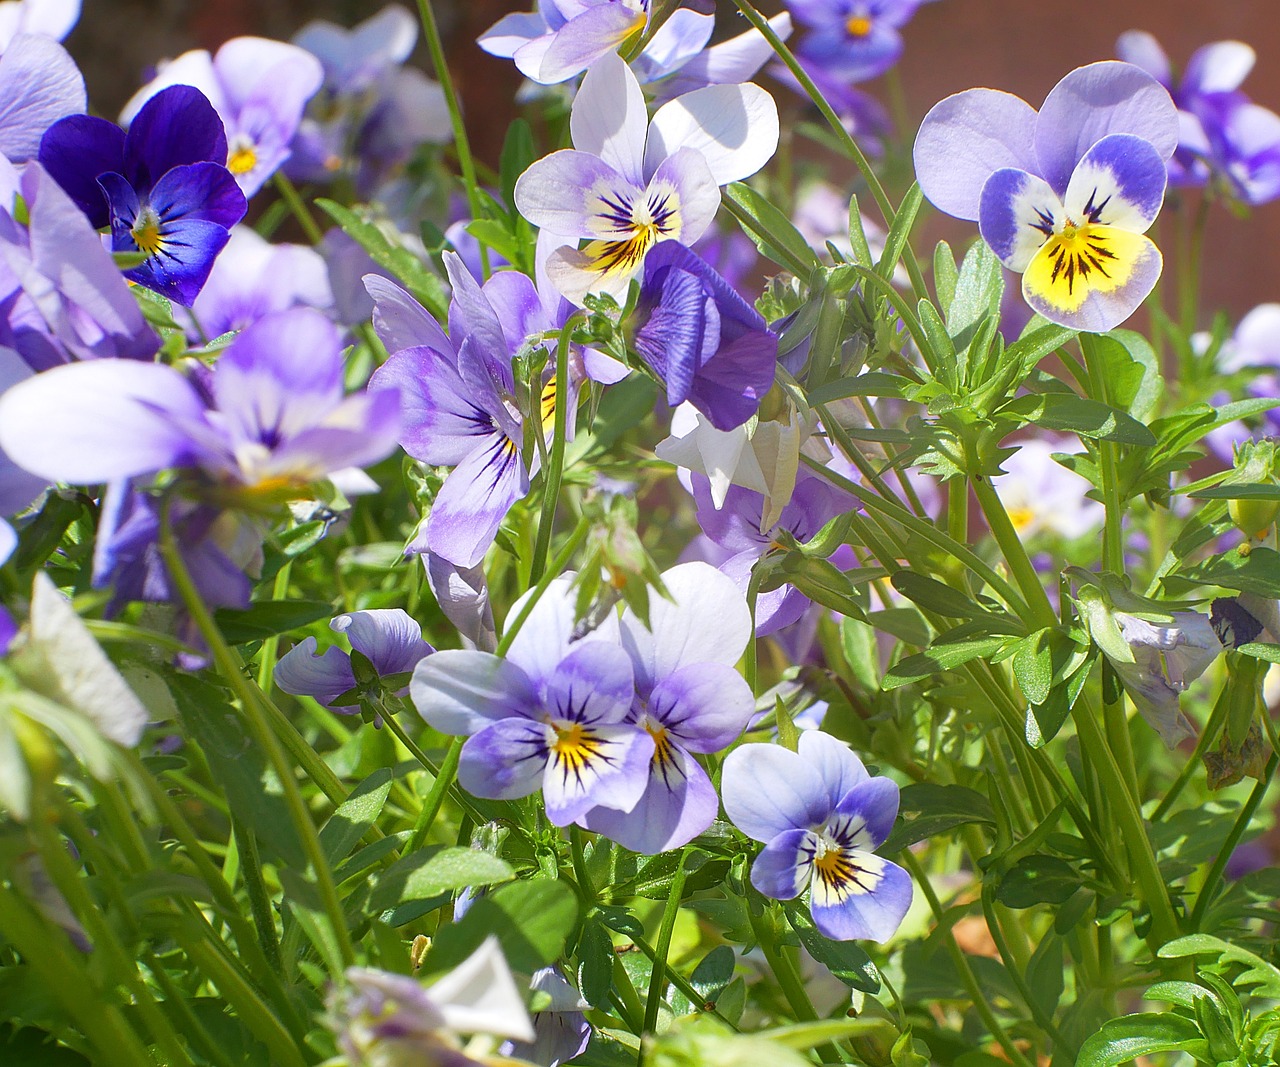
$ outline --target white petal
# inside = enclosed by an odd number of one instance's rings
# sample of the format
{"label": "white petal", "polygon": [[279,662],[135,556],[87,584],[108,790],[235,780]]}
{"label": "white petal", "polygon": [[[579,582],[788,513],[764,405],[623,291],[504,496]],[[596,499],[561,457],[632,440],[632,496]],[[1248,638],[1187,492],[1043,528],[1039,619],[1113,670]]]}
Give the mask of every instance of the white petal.
{"label": "white petal", "polygon": [[645,184],[642,172],[648,114],[640,84],[626,63],[615,53],[611,52],[598,59],[585,76],[572,105],[570,128],[575,149],[598,156],[637,186]]}
{"label": "white petal", "polygon": [[704,155],[718,184],[741,180],[755,173],[773,156],[778,144],[779,124],[777,108],[771,94],[751,83],[732,85],[715,85],[683,95],[660,108],[651,121],[645,153],[645,170],[649,175],[669,156],[684,147],[694,148]]}
{"label": "white petal", "polygon": [[468,959],[443,976],[428,989],[428,994],[440,1010],[449,1029],[461,1033],[480,1033],[530,1042],[534,1037],[533,1026],[496,937],[490,936]]}

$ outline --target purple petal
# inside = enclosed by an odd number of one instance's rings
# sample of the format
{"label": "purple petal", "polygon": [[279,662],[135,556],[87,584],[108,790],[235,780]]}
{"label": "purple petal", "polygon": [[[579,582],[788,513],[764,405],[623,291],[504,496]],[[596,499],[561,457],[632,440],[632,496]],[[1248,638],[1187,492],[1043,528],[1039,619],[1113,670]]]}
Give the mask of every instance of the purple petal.
{"label": "purple petal", "polygon": [[205,404],[182,375],[166,366],[129,360],[101,359],[60,366],[19,383],[0,396],[0,447],[20,466],[51,481],[92,484],[182,465],[192,458],[193,446],[186,434],[176,427],[171,415],[195,421],[204,419]]}
{"label": "purple petal", "polygon": [[228,230],[242,219],[247,209],[245,197],[228,170],[219,163],[204,162],[171,168],[150,190],[149,203],[165,223],[187,217],[214,223]]}
{"label": "purple petal", "polygon": [[1253,68],[1256,58],[1255,50],[1241,41],[1222,41],[1205,45],[1195,51],[1190,58],[1181,78],[1181,89],[1183,93],[1203,94],[1229,92],[1237,90]]}
{"label": "purple petal", "polygon": [[[761,67],[774,56],[772,47],[762,34],[753,29],[704,50],[681,65],[676,76],[660,88],[659,97],[664,100],[707,85],[740,83],[752,80]],[[788,40],[792,31],[791,17],[786,11],[769,19],[769,25],[782,40]]]}
{"label": "purple petal", "polygon": [[1130,64],[1106,61],[1079,68],[1066,75],[1052,90],[1042,106],[1035,130],[1035,151],[1039,167],[1023,167],[1041,175],[1058,194],[1064,193],[1076,165],[1094,144],[1109,134],[1128,133],[1150,141],[1164,161],[1170,159],[1178,143],[1178,115],[1169,94],[1150,74]]}
{"label": "purple petal", "polygon": [[665,268],[656,292],[646,294],[647,299],[656,302],[646,321],[636,332],[633,341],[635,349],[665,384],[667,403],[674,407],[687,399],[696,373],[703,360],[703,345],[707,327],[706,319],[708,300],[698,279],[687,271]]}
{"label": "purple petal", "polygon": [[792,900],[801,893],[808,879],[812,865],[811,830],[796,828],[787,830],[772,838],[755,859],[750,874],[751,883],[760,892],[771,899]]}
{"label": "purple petal", "polygon": [[548,819],[553,825],[564,826],[579,819],[594,807],[601,806],[628,812],[634,809],[649,783],[649,769],[654,751],[654,739],[645,731],[631,724],[619,723],[583,727],[575,725],[569,733],[555,733],[543,779],[543,798]]}
{"label": "purple petal", "polygon": [[335,647],[330,647],[321,655],[316,654],[317,643],[315,638],[308,636],[279,660],[274,671],[276,686],[289,694],[310,696],[329,706],[343,693],[353,688],[356,684],[349,655]]}
{"label": "purple petal", "polygon": [[1044,180],[1023,170],[1004,168],[993,173],[983,186],[978,219],[982,237],[1008,269],[1021,273],[1060,224],[1064,214],[1059,198]]}
{"label": "purple petal", "polygon": [[832,808],[826,785],[809,763],[796,753],[772,744],[745,744],[727,755],[723,766],[721,787],[724,809],[729,818],[743,833],[757,841],[767,842],[790,829],[804,829],[824,822]]}
{"label": "purple petal", "polygon": [[546,85],[557,84],[581,73],[632,35],[643,29],[646,19],[645,12],[637,12],[622,3],[604,3],[587,9],[569,20],[544,48],[533,50],[527,45],[516,52],[514,58],[518,69],[531,80]]}
{"label": "purple petal", "polygon": [[730,430],[744,424],[756,414],[763,399],[773,385],[777,364],[778,337],[770,331],[761,329],[747,332],[726,344],[723,331],[722,342],[711,359],[704,364],[695,379],[688,398],[690,403],[707,417],[718,430]]}
{"label": "purple petal", "polygon": [[495,626],[488,588],[482,567],[460,568],[434,553],[427,550],[423,558],[428,582],[444,615],[466,639],[483,651],[494,651],[497,643]]}
{"label": "purple petal", "polygon": [[797,56],[811,63],[825,68],[833,74],[850,81],[864,81],[877,77],[892,67],[901,56],[904,47],[901,35],[891,26],[886,25],[883,20],[875,20],[870,32],[860,37],[852,37],[843,26],[820,30],[807,36],[796,50]]}
{"label": "purple petal", "polygon": [[[572,144],[577,151],[598,157],[633,185],[645,185],[643,162],[648,116],[644,97],[636,77],[620,57],[611,53],[601,57],[588,72],[574,100],[571,113]],[[669,26],[686,12],[679,8],[662,28]]]}
{"label": "purple petal", "polygon": [[852,751],[847,743],[820,731],[807,731],[801,734],[798,744],[799,755],[807,767],[811,768],[823,784],[829,810],[836,810],[850,791],[869,779],[861,760]]}
{"label": "purple petal", "polygon": [[949,96],[934,106],[924,118],[913,149],[915,172],[924,196],[941,211],[961,219],[977,221],[982,188],[993,173],[1007,167],[1035,173],[1038,169],[1034,146],[1037,113],[1023,100],[1008,93],[979,88]]}
{"label": "purple petal", "polygon": [[565,238],[630,237],[630,231],[617,228],[602,230],[603,222],[617,211],[610,203],[622,199],[629,204],[639,199],[644,191],[596,156],[572,150],[560,150],[535,162],[518,179],[515,188],[515,202],[520,213],[533,224]]}
{"label": "purple petal", "polygon": [[54,123],[66,116],[83,113],[86,108],[86,92],[83,78],[67,51],[57,42],[41,36],[18,34],[0,56],[0,153],[16,164],[37,157],[42,137]]}
{"label": "purple petal", "polygon": [[1074,170],[1062,203],[1069,218],[1117,227],[1139,233],[1145,232],[1156,218],[1163,203],[1167,174],[1165,161],[1148,141],[1127,134],[1114,134],[1103,138],[1091,147]]}
{"label": "purple petal", "polygon": [[434,652],[434,648],[423,639],[420,625],[402,609],[373,609],[336,616],[330,624],[332,630],[346,633],[353,649],[367,656],[380,676],[412,671],[420,660]]}
{"label": "purple petal", "polygon": [[719,804],[717,795],[706,772],[691,755],[674,745],[656,751],[650,765],[649,781],[641,798],[629,812],[624,813],[611,808],[597,807],[586,814],[582,823],[588,829],[601,833],[634,852],[650,855],[681,847],[708,828],[717,815]]}
{"label": "purple petal", "polygon": [[896,819],[899,805],[899,786],[890,779],[884,777],[864,778],[854,784],[840,801],[825,827],[831,836],[843,846],[868,851],[878,848],[888,836]]}
{"label": "purple petal", "polygon": [[[177,219],[165,224],[156,255],[152,255],[142,264],[125,272],[127,278],[150,289],[183,306],[190,307],[202,289],[217,256],[229,239],[229,231],[220,225],[197,219]],[[128,205],[125,183],[116,175],[104,175],[99,180],[107,190],[113,209],[112,246],[115,252],[136,252],[141,250],[131,234],[132,219],[126,221],[119,212]]]}
{"label": "purple petal", "polygon": [[[614,645],[620,644],[617,619],[612,613],[594,630],[585,637],[577,639],[573,637],[577,625],[576,598],[568,578],[556,579],[535,603],[509,649],[508,659],[521,666],[532,679],[541,684],[553,675],[561,662],[580,643],[605,642]],[[533,596],[532,589],[519,597],[509,610],[508,620],[515,620]]]}
{"label": "purple petal", "polygon": [[[330,475],[342,489],[339,478],[347,469],[366,467],[387,457],[396,447],[400,431],[399,393],[385,389],[351,396],[329,410],[312,425],[289,437],[273,450],[270,460],[264,463],[258,476],[267,481],[277,477],[298,481],[313,481]],[[368,479],[358,478],[347,492],[369,492]]]}
{"label": "purple petal", "polygon": [[779,128],[777,107],[770,93],[751,83],[730,85],[714,85],[685,94],[661,106],[651,121],[645,149],[645,173],[655,173],[664,159],[683,149],[692,149],[702,155],[717,186],[745,179],[758,171],[773,155],[778,144]]}
{"label": "purple petal", "polygon": [[123,171],[125,133],[115,124],[94,116],[72,115],[54,124],[42,138],[39,151],[39,162],[86,215],[94,228],[101,229],[110,223],[110,215],[107,201],[97,179],[101,173]]}
{"label": "purple petal", "polygon": [[226,163],[227,145],[222,122],[213,106],[203,93],[191,86],[177,85],[162,90],[145,103],[130,126],[125,143],[126,166],[125,175],[137,189],[150,189],[173,167],[202,162]]}
{"label": "purple petal", "polygon": [[512,58],[517,50],[528,42],[545,34],[547,25],[542,16],[534,11],[506,14],[476,39],[481,48],[490,54],[503,58]]}
{"label": "purple petal", "polygon": [[491,439],[497,438],[497,430],[489,413],[477,405],[450,357],[430,348],[407,348],[392,356],[370,379],[370,388],[393,388],[398,390],[402,399],[403,427],[400,444],[410,456],[433,465],[457,465],[482,449],[490,447]]}
{"label": "purple petal", "polygon": [[366,274],[362,280],[369,295],[374,300],[373,323],[380,339],[392,355],[410,347],[427,347],[446,353],[453,351],[453,347],[443,329],[418,301],[394,281],[375,274]]}
{"label": "purple petal", "polygon": [[483,293],[500,325],[501,334],[505,337],[505,351],[516,352],[525,341],[534,335],[554,328],[532,280],[517,270],[502,270],[494,274],[483,286]]}
{"label": "purple petal", "polygon": [[713,753],[723,750],[739,738],[755,713],[755,699],[749,686],[733,667],[714,663],[693,663],[663,678],[654,688],[648,699],[648,713],[692,752]]}
{"label": "purple petal", "polygon": [[488,653],[469,650],[442,650],[419,661],[410,683],[410,696],[419,713],[428,724],[444,733],[459,735],[474,734],[492,722],[512,717],[531,717],[539,704],[538,697],[525,673],[517,666]]}
{"label": "purple petal", "polygon": [[[686,7],[676,8],[654,34],[634,63],[640,77],[647,82],[659,79],[677,71],[704,50],[716,25],[714,17],[699,13]],[[749,74],[742,78],[728,79],[734,81],[744,81],[750,78]]]}
{"label": "purple petal", "polygon": [[508,438],[494,433],[480,448],[473,451],[446,479],[433,504],[426,526],[426,537],[431,550],[460,567],[473,567],[480,563],[495,537],[499,526],[513,504],[527,492],[528,476],[515,443]]}
{"label": "purple petal", "polygon": [[543,702],[554,719],[590,726],[621,723],[626,717],[634,696],[633,672],[630,660],[620,648],[600,640],[577,645],[560,663],[546,681]]}
{"label": "purple petal", "polygon": [[500,391],[509,392],[513,389],[510,367],[511,352],[497,316],[484,291],[472,276],[456,253],[444,252],[443,259],[446,271],[453,290],[449,310],[450,335],[459,350],[466,341],[471,341],[475,352]]}
{"label": "purple petal", "polygon": [[458,781],[471,795],[491,799],[516,799],[536,792],[549,768],[548,761],[550,728],[542,724],[519,716],[492,722],[469,738],[463,747],[458,769]]}
{"label": "purple petal", "polygon": [[1116,53],[1119,60],[1133,64],[1144,70],[1168,89],[1172,87],[1173,79],[1171,66],[1167,55],[1155,37],[1148,32],[1133,30],[1121,34],[1116,43]]}
{"label": "purple petal", "polygon": [[882,943],[893,936],[910,906],[913,895],[913,885],[907,872],[892,862],[867,852],[853,852],[848,858],[854,870],[853,879],[840,886],[829,886],[819,878],[815,865],[811,909],[815,925],[821,933],[834,940],[871,940]]}

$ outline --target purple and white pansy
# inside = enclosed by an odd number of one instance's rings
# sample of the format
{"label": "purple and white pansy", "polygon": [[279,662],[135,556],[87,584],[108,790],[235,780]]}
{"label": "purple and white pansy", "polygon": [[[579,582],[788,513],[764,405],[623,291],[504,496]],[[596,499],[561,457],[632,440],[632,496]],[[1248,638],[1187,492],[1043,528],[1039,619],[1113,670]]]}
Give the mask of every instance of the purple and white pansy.
{"label": "purple and white pansy", "polygon": [[790,901],[810,888],[810,908],[816,929],[833,940],[869,939],[882,943],[894,935],[914,897],[911,880],[905,869],[873,853],[888,836],[898,813],[899,786],[887,777],[871,777],[848,745],[828,734],[813,730],[802,732],[795,752],[774,744],[746,744],[726,756],[722,774],[722,796],[727,817],[747,836],[766,845],[754,861],[750,878],[756,889],[769,898]]}
{"label": "purple and white pansy", "polygon": [[649,0],[538,0],[536,11],[507,14],[477,40],[481,48],[493,55],[512,59],[521,73],[532,81],[545,85],[558,84],[580,74],[603,56],[612,53],[645,30],[649,16]]}
{"label": "purple and white pansy", "polygon": [[[630,813],[647,791],[656,744],[650,732],[631,719],[635,690],[633,663],[619,643],[618,619],[612,616],[586,637],[575,641],[575,597],[567,577],[554,580],[532,609],[504,658],[474,650],[444,650],[424,659],[415,669],[409,693],[425,722],[446,734],[468,736],[461,752],[457,778],[465,790],[481,798],[514,799],[541,792],[548,820],[560,827],[579,821],[598,806]],[[518,617],[532,590],[513,604],[511,618]]]}
{"label": "purple and white pansy", "polygon": [[578,306],[588,293],[607,294],[621,302],[653,245],[672,239],[690,246],[709,228],[720,204],[719,186],[751,176],[770,159],[776,149],[779,133],[777,108],[770,94],[753,84],[713,85],[681,96],[660,107],[650,121],[639,82],[623,60],[610,53],[595,61],[573,102],[570,124],[574,148],[553,153],[530,166],[515,184],[515,202],[523,217],[565,241],[587,241],[584,247],[566,243],[549,256],[547,271],[554,285]]}
{"label": "purple and white pansy", "polygon": [[1103,61],[1072,71],[1052,90],[1038,113],[1018,97],[989,89],[971,89],[942,100],[925,117],[913,148],[917,176],[926,197],[939,209],[960,219],[977,220],[983,237],[1008,269],[1023,275],[1022,291],[1028,304],[1050,321],[1076,329],[1103,333],[1127,319],[1155,285],[1163,265],[1158,248],[1144,235],[1162,207],[1168,164],[1178,142],[1178,114],[1166,90],[1151,75],[1131,64]]}

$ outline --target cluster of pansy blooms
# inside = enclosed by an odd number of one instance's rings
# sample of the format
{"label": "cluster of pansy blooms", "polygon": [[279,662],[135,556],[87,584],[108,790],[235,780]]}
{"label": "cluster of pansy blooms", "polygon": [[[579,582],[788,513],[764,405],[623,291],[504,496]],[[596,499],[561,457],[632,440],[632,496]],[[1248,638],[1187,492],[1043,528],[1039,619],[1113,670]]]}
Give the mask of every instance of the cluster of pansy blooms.
{"label": "cluster of pansy blooms", "polygon": [[[241,222],[270,181],[318,183],[383,203],[391,226],[420,210],[406,165],[420,146],[446,140],[450,126],[439,86],[403,64],[417,40],[417,20],[393,4],[352,31],[312,22],[289,43],[244,37],[164,63],[114,122],[87,114],[82,79],[54,37],[70,28],[29,0],[0,60],[0,513],[17,517],[56,483],[97,488],[91,585],[110,592],[108,615],[137,602],[170,605],[186,668],[204,663],[202,633],[165,555],[173,549],[204,607],[246,609],[286,503],[339,523],[351,499],[380,488],[365,470],[402,450],[433,490],[406,548],[465,647],[436,649],[403,607],[356,609],[331,619],[351,651],[304,638],[274,663],[277,687],[379,725],[411,704],[429,728],[462,741],[456,781],[472,798],[510,802],[536,795],[551,827],[584,829],[645,857],[686,847],[726,815],[759,895],[786,902],[805,895],[815,929],[827,939],[890,941],[914,900],[909,872],[878,853],[898,818],[899,788],[813,719],[787,744],[761,741],[758,699],[738,666],[756,637],[796,650],[821,611],[802,588],[780,579],[761,587],[761,561],[813,541],[859,508],[857,469],[830,449],[828,428],[778,383],[802,381],[809,341],[779,351],[791,321],[765,321],[752,288],[710,262],[724,187],[759,173],[780,142],[777,104],[752,78],[774,54],[755,30],[709,47],[713,15],[678,7],[655,29],[648,3],[545,3],[499,21],[479,42],[539,85],[576,84],[565,147],[531,163],[511,185],[512,208],[538,233],[528,272],[479,250],[461,219],[439,261],[448,307],[436,316],[340,230],[316,249],[269,242]],[[920,188],[938,210],[972,222],[1042,320],[1094,334],[1119,326],[1150,296],[1163,264],[1149,231],[1168,185],[1224,180],[1241,200],[1257,204],[1280,191],[1266,117],[1238,91],[1253,54],[1231,43],[1201,50],[1177,84],[1153,39],[1130,33],[1119,46],[1127,62],[1099,62],[1066,75],[1038,110],[1006,92],[977,88],[942,101],[927,114],[913,148]],[[700,531],[681,563],[657,574],[641,600],[585,613],[572,569],[526,592],[510,606],[500,647],[485,572],[505,525],[593,399],[635,374],[655,382],[669,432],[655,454],[673,468]],[[554,967],[531,979],[551,1005],[532,1020],[495,943],[431,986],[392,971],[353,967],[329,991],[326,1017],[348,1062],[488,1063],[500,1056],[558,1065],[587,1047],[586,1003]],[[1248,593],[1201,612],[1172,610],[1085,571],[1071,573],[1080,620],[1143,715],[1169,744],[1188,731],[1178,696],[1223,653],[1280,629],[1276,606]],[[925,0],[793,0],[799,61],[818,86],[856,111],[856,82],[883,74],[901,54],[899,30]],[[1017,534],[1079,540],[1102,524],[1102,508],[1051,455],[1074,446],[1068,437],[1028,441],[995,480]],[[137,744],[145,713],[47,582],[38,585],[26,633],[0,608],[0,651],[67,645],[91,662],[107,694],[64,693],[119,744]],[[1258,309],[1221,348],[1224,369],[1278,365],[1276,308]],[[803,206],[818,249],[843,259],[848,229],[823,217],[824,186]],[[353,374],[345,328],[368,319],[385,359]],[[0,520],[0,563],[17,548],[18,531]],[[844,544],[831,557],[848,569],[859,563]]]}

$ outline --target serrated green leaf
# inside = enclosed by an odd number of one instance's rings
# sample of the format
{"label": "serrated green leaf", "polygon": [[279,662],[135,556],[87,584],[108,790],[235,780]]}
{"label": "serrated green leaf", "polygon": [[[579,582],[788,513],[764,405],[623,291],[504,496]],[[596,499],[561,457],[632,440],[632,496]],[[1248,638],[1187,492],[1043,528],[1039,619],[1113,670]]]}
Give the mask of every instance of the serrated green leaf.
{"label": "serrated green leaf", "polygon": [[1195,1023],[1182,1017],[1170,1014],[1141,1013],[1109,1021],[1082,1045],[1075,1067],[1117,1067],[1141,1056],[1159,1052],[1184,1052],[1199,1059],[1207,1050],[1207,1045]]}
{"label": "serrated green leaf", "polygon": [[999,410],[1001,415],[1012,415],[1046,429],[1075,433],[1084,437],[1141,447],[1152,447],[1158,442],[1152,430],[1125,412],[1104,403],[1069,393],[1053,392],[1020,396]]}
{"label": "serrated green leaf", "polygon": [[911,230],[923,201],[923,194],[917,182],[913,184],[899,205],[889,232],[886,237],[883,251],[874,271],[885,281],[891,280],[906,247]]}

